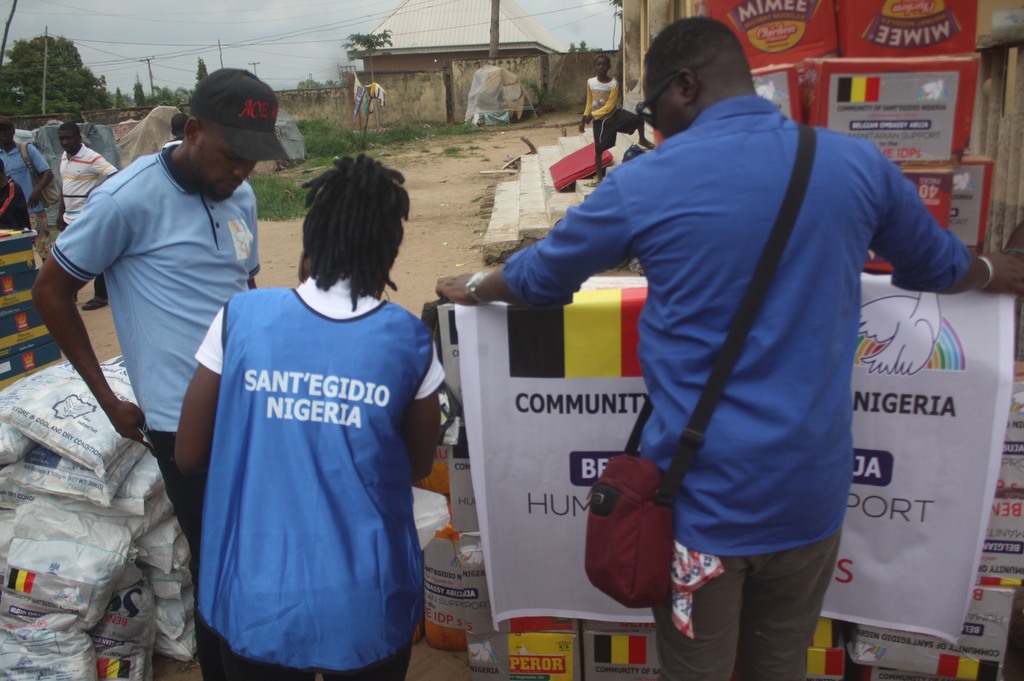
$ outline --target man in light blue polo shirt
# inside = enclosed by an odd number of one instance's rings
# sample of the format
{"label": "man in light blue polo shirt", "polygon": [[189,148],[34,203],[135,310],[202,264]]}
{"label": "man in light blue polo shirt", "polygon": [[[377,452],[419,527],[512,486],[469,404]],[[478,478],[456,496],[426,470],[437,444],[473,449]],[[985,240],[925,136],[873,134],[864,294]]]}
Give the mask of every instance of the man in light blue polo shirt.
{"label": "man in light blue polo shirt", "polygon": [[[196,365],[194,355],[214,317],[232,295],[255,286],[254,277],[259,269],[256,210],[252,189],[245,181],[258,161],[287,157],[274,132],[278,102],[271,88],[246,71],[225,68],[209,75],[195,89],[183,144],[138,160],[93,191],[78,220],[59,237],[32,290],[36,306],[54,338],[90,388],[97,401],[122,436],[142,441],[146,433],[163,472],[166,488],[191,551],[193,580],[198,583],[198,563],[205,476],[183,477],[172,459],[183,397]],[[105,273],[115,326],[138,405],[118,400],[104,378],[74,299],[79,289],[99,274]],[[196,619],[198,657],[206,681],[223,678],[217,637]]]}
{"label": "man in light blue polo shirt", "polygon": [[44,205],[40,198],[42,190],[53,180],[53,173],[47,161],[32,142],[25,144],[25,150],[33,169],[38,177],[38,181],[33,182],[32,173],[26,163],[19,144],[15,140],[15,127],[13,122],[8,116],[0,116],[0,158],[3,162],[8,176],[12,178],[22,191],[26,199],[32,227],[38,234],[34,241],[35,249],[44,263],[49,255],[56,230],[51,234]]}

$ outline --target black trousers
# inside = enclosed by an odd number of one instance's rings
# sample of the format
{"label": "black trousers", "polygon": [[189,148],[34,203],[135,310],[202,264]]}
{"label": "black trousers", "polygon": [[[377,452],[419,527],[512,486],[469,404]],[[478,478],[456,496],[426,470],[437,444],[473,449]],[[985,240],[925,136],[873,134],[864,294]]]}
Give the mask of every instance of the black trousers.
{"label": "black trousers", "polygon": [[[198,603],[198,593],[202,523],[202,515],[207,475],[184,476],[177,468],[173,460],[176,437],[176,432],[148,431],[148,435],[156,450],[155,455],[164,479],[166,491],[172,504],[180,526],[187,541],[191,556],[189,567],[195,587],[194,592]],[[221,659],[219,637],[203,623],[197,614],[195,621],[197,655],[204,681],[224,681],[228,678],[225,674]]]}
{"label": "black trousers", "polygon": [[107,299],[108,297],[104,275],[102,273],[94,279],[94,295],[96,298]]}
{"label": "black trousers", "polygon": [[[260,664],[241,657],[233,653],[223,639],[220,643],[222,657],[229,681],[314,681],[317,672],[299,670],[273,665]],[[320,672],[324,681],[404,681],[411,657],[411,644],[406,646],[394,655],[366,668],[349,672]]]}

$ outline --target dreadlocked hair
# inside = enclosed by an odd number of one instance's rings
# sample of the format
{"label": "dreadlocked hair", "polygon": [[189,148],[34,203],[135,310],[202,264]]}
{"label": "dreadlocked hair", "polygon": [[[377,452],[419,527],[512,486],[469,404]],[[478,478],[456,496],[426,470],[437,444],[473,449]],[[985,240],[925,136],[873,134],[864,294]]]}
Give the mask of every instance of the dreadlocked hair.
{"label": "dreadlocked hair", "polygon": [[409,197],[402,185],[404,178],[398,171],[389,168],[361,153],[355,160],[349,157],[335,159],[333,168],[303,185],[309,189],[306,199],[307,214],[303,226],[303,249],[309,261],[310,275],[314,277],[318,288],[326,290],[342,279],[349,279],[354,310],[360,296],[380,297],[386,287],[398,290],[389,275],[404,235],[402,219],[408,219]]}

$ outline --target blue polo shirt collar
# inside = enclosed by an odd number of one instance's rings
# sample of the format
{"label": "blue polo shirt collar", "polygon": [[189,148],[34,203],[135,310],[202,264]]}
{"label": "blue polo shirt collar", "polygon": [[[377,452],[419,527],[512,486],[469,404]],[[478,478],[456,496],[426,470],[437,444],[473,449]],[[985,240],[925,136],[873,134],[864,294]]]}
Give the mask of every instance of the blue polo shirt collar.
{"label": "blue polo shirt collar", "polygon": [[739,116],[762,115],[771,114],[776,116],[780,115],[779,109],[771,102],[761,97],[754,95],[750,95],[731,98],[715,104],[702,111],[691,125],[690,129]]}
{"label": "blue polo shirt collar", "polygon": [[178,171],[171,159],[171,153],[174,148],[172,147],[162,150],[159,154],[159,160],[162,166],[165,170],[173,183],[183,192],[189,194],[200,194],[200,187],[194,182],[187,178]]}

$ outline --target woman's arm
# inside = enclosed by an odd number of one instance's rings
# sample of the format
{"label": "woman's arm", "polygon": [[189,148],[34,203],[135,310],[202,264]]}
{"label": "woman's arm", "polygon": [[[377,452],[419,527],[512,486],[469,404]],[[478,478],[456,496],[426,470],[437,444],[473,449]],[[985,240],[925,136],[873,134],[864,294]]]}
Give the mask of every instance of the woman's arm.
{"label": "woman's arm", "polygon": [[176,441],[174,460],[179,470],[184,474],[196,474],[205,471],[209,463],[221,376],[203,365],[199,365],[189,385],[184,399]]}
{"label": "woman's arm", "polygon": [[404,416],[401,428],[402,436],[409,452],[412,476],[414,482],[423,478],[430,474],[438,443],[440,427],[440,405],[436,391],[428,397],[415,400],[411,403]]}

